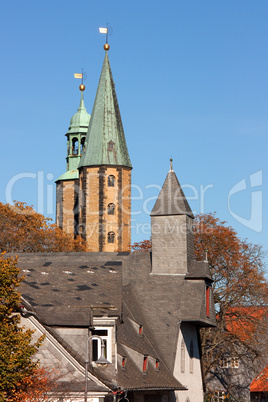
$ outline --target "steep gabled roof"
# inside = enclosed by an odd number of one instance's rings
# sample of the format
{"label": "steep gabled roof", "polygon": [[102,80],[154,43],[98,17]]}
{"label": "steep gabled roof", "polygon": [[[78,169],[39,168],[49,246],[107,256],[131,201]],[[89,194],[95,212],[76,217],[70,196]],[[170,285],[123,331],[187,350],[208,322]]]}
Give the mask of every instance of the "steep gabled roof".
{"label": "steep gabled roof", "polygon": [[159,195],[153,208],[150,216],[182,215],[187,215],[192,218],[194,218],[194,216],[189,205],[182,189],[175,173],[171,167],[168,173]]}
{"label": "steep gabled roof", "polygon": [[123,127],[113,79],[107,51],[106,52],[97,91],[86,139],[86,148],[81,158],[79,168],[86,166],[111,165],[132,167],[128,153]]}

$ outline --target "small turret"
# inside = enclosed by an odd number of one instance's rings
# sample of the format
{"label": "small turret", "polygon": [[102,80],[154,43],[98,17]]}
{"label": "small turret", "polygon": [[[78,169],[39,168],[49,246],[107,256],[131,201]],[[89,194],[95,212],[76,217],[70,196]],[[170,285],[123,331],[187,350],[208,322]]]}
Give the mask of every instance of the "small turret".
{"label": "small turret", "polygon": [[77,234],[78,213],[77,211],[79,174],[78,171],[78,166],[85,144],[86,135],[90,119],[90,116],[87,112],[84,103],[83,94],[85,87],[82,83],[79,88],[81,92],[81,97],[79,107],[77,111],[70,120],[70,124],[67,134],[66,132],[67,142],[67,155],[66,159],[67,163],[67,167],[66,172],[59,177],[56,181],[56,224],[67,233]]}
{"label": "small turret", "polygon": [[189,262],[194,258],[194,253],[192,223],[194,216],[181,187],[173,168],[171,159],[170,169],[151,213],[152,239],[152,274],[187,274]]}

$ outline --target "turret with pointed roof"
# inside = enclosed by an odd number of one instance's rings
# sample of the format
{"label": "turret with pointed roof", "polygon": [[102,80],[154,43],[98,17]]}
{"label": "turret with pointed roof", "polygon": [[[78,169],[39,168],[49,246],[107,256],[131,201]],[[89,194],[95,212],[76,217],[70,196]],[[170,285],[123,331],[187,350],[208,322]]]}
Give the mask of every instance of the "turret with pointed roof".
{"label": "turret with pointed roof", "polygon": [[66,134],[67,140],[67,155],[66,159],[67,163],[67,167],[66,172],[59,177],[56,181],[57,190],[56,191],[56,222],[58,226],[66,232],[72,234],[77,234],[77,213],[75,210],[78,199],[77,192],[79,175],[78,170],[78,166],[84,146],[89,123],[90,117],[86,110],[83,97],[83,92],[85,89],[85,85],[80,85],[79,89],[81,90],[81,97],[79,107],[76,113],[72,116],[69,128]]}
{"label": "turret with pointed roof", "polygon": [[131,243],[130,232],[131,196],[130,188],[131,184],[131,171],[132,167],[128,153],[118,102],[106,47],[106,51],[95,100],[86,138],[85,148],[78,167],[79,171],[79,187],[80,191],[79,200],[79,232],[87,242],[90,251],[128,251]]}
{"label": "turret with pointed roof", "polygon": [[173,170],[171,159],[171,166],[156,202],[151,212],[152,232],[152,274],[186,274],[191,260],[194,258],[193,249],[194,251],[193,238],[192,223],[194,216],[189,205],[175,173]]}

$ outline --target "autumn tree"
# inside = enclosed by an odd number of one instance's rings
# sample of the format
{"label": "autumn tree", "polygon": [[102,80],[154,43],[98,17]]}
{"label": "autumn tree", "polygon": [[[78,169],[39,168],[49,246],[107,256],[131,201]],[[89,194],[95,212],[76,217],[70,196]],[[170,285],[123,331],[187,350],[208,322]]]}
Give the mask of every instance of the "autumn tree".
{"label": "autumn tree", "polygon": [[[260,370],[262,357],[267,356],[267,336],[268,332],[267,319],[268,289],[267,282],[265,278],[264,253],[261,246],[252,244],[245,240],[241,240],[234,229],[218,219],[214,214],[205,214],[195,217],[194,226],[195,258],[200,261],[205,260],[207,254],[211,273],[214,281],[213,285],[217,322],[217,328],[202,329],[201,333],[203,357],[203,366],[207,380],[215,377],[219,378],[223,385],[230,395],[236,397],[243,389],[248,387],[255,369]],[[231,365],[235,356],[246,368],[244,384],[235,383],[234,379],[228,371],[223,371],[221,366],[228,358]]]}
{"label": "autumn tree", "polygon": [[85,241],[79,235],[75,238],[71,235],[64,232],[54,224],[52,224],[50,219],[34,211],[32,207],[22,202],[15,202],[15,205],[4,204],[0,203],[0,251],[13,252],[35,252],[84,251],[88,251]]}
{"label": "autumn tree", "polygon": [[30,400],[30,395],[40,396],[47,392],[50,384],[46,371],[39,367],[38,362],[34,362],[32,359],[42,342],[42,336],[35,344],[32,340],[33,331],[27,330],[20,325],[20,316],[17,312],[19,307],[20,295],[17,288],[22,280],[19,269],[15,258],[6,258],[1,253],[0,260],[0,357],[0,402],[16,402]]}

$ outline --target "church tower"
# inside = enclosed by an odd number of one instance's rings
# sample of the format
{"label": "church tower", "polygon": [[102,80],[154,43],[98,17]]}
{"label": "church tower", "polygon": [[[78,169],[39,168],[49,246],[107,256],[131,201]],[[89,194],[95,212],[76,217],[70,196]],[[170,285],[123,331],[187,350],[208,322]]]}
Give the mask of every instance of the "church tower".
{"label": "church tower", "polygon": [[85,144],[86,135],[88,128],[90,116],[87,112],[84,103],[83,94],[85,87],[82,83],[79,88],[81,92],[81,98],[79,107],[76,113],[71,119],[69,129],[66,134],[67,140],[67,155],[66,159],[67,163],[67,168],[65,173],[56,180],[56,223],[61,229],[67,233],[77,235],[78,217],[78,205],[79,179],[78,166]]}
{"label": "church tower", "polygon": [[108,55],[109,45],[104,46],[105,56],[87,134],[85,148],[78,167],[79,171],[79,232],[86,241],[90,251],[103,252],[129,251],[131,242],[131,171],[132,167],[127,148],[122,122]]}
{"label": "church tower", "polygon": [[85,109],[83,97],[84,85],[80,85],[81,99],[77,113],[72,117],[67,135],[67,171],[57,179],[56,224],[66,232],[74,235],[81,234],[86,241],[89,251],[96,252],[122,252],[130,250],[131,240],[131,173],[132,167],[128,152],[117,98],[108,56],[109,44],[104,45],[105,55],[91,118]]}

